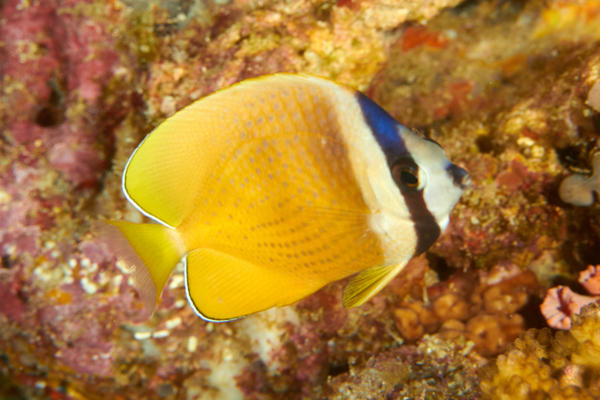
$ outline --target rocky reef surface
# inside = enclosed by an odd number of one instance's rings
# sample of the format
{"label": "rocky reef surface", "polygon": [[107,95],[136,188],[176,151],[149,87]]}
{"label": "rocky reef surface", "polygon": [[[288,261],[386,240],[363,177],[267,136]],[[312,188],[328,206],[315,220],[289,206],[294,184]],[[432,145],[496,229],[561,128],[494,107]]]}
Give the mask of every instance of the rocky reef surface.
{"label": "rocky reef surface", "polygon": [[[570,316],[570,330],[552,332],[539,309],[547,290],[559,285],[581,295],[588,293],[576,279],[582,271],[600,264],[600,214],[593,160],[600,134],[600,3],[596,0],[560,1],[352,0],[226,1],[220,0],[6,0],[0,3],[0,396],[17,399],[259,399],[340,398],[491,399],[596,398],[600,397],[598,308],[592,305]],[[131,152],[148,132],[176,111],[203,96],[240,80],[279,71],[319,74],[364,91],[404,124],[440,142],[452,160],[470,171],[474,182],[454,211],[447,231],[426,254],[412,261],[403,273],[364,307],[347,310],[340,303],[344,282],[334,283],[297,304],[221,325],[200,320],[186,303],[181,265],[171,276],[154,316],[146,320],[142,305],[126,274],[90,231],[90,222],[100,217],[141,222],[144,218],[127,203],[120,190],[120,175]],[[590,206],[576,206],[558,193],[564,177],[580,174],[587,185],[580,204],[595,200]]]}

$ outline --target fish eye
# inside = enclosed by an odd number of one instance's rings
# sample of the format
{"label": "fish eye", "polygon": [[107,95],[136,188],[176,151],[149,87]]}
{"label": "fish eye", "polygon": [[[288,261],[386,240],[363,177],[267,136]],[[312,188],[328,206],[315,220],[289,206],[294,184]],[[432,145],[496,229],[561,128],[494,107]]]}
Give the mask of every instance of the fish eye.
{"label": "fish eye", "polygon": [[392,176],[397,185],[409,188],[416,188],[419,186],[418,167],[415,165],[409,165],[415,163],[399,162],[392,167]]}
{"label": "fish eye", "polygon": [[415,174],[408,170],[402,170],[400,173],[400,178],[402,182],[403,183],[407,186],[412,187],[417,187],[418,185],[418,178]]}

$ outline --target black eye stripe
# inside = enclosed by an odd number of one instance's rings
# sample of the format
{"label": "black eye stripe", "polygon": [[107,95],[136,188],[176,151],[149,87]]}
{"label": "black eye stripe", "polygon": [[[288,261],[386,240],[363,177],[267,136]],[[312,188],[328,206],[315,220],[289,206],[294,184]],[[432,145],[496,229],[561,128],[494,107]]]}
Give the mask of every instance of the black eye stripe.
{"label": "black eye stripe", "polygon": [[[417,241],[414,256],[424,253],[434,243],[441,234],[441,230],[435,218],[428,208],[424,198],[424,190],[418,190],[418,188],[396,182],[410,214],[411,219],[414,224]],[[406,155],[396,160],[392,168],[397,167],[409,171],[418,177],[419,167],[411,156]]]}
{"label": "black eye stripe", "polygon": [[[418,166],[408,151],[399,133],[399,129],[406,129],[383,109],[359,91],[356,96],[366,122],[384,154],[391,174],[393,166],[398,162],[401,156],[403,164],[413,169],[409,169],[418,176]],[[405,185],[398,185],[413,222],[417,241],[414,256],[419,255],[428,249],[437,239],[441,235],[441,230],[435,218],[427,207],[424,197],[424,190],[416,190]]]}

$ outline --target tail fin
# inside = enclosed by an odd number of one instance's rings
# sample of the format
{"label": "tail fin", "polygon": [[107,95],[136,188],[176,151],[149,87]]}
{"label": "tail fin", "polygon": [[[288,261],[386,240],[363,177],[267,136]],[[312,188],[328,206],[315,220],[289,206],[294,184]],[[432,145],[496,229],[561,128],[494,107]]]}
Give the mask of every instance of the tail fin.
{"label": "tail fin", "polygon": [[119,261],[125,264],[126,268],[130,270],[134,284],[150,317],[153,313],[157,302],[169,276],[178,262],[185,255],[185,249],[178,234],[174,229],[154,224],[140,224],[121,221],[95,221],[92,226],[92,232],[103,241],[116,256]]}

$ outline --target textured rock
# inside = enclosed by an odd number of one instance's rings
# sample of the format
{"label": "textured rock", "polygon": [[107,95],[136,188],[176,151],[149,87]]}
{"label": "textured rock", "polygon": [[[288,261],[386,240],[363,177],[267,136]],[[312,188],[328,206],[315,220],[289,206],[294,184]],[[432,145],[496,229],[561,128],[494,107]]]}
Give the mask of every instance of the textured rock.
{"label": "textured rock", "polygon": [[503,398],[520,399],[552,398],[557,399],[592,399],[600,396],[600,381],[598,357],[600,346],[598,332],[600,317],[598,306],[594,304],[585,307],[580,315],[573,316],[573,326],[570,332],[558,332],[554,336],[548,328],[527,331],[510,347],[506,354],[501,356],[494,362],[479,371],[484,399],[499,399]]}

